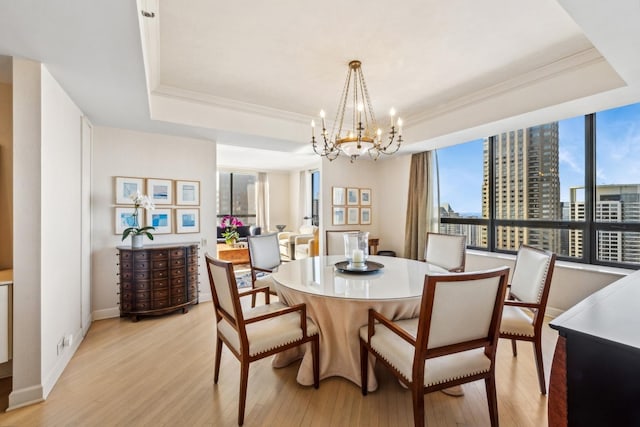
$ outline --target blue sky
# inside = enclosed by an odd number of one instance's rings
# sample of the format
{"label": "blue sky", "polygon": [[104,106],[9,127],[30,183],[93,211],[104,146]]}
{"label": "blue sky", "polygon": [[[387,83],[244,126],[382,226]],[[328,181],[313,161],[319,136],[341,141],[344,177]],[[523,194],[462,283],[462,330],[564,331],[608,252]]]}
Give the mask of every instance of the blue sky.
{"label": "blue sky", "polygon": [[[596,132],[597,141],[596,166],[596,183],[601,184],[619,184],[640,183],[640,103],[628,106],[597,113]],[[482,205],[482,139],[438,150],[438,155],[440,174],[440,203],[448,202],[455,211],[462,213],[480,213]],[[569,201],[569,186],[583,186],[584,172],[584,116],[559,121],[560,140],[559,153],[561,196],[561,201]]]}

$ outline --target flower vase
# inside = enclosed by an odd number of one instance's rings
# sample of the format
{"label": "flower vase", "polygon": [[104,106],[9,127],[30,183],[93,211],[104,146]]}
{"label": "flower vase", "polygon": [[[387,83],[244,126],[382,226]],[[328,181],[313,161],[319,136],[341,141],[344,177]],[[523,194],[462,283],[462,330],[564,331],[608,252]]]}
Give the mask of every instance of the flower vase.
{"label": "flower vase", "polygon": [[144,235],[142,234],[131,235],[131,247],[134,248],[142,248],[143,246],[143,241]]}
{"label": "flower vase", "polygon": [[228,246],[233,247],[235,245],[236,241],[236,239],[229,239],[225,240],[225,242]]}

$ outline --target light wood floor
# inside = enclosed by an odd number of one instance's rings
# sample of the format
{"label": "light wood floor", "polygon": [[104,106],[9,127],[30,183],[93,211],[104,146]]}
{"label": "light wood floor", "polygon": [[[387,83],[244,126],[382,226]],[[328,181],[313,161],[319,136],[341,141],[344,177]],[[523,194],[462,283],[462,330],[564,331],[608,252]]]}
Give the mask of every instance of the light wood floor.
{"label": "light wood floor", "polygon": [[[94,322],[80,347],[46,401],[0,415],[0,426],[237,426],[239,364],[227,350],[223,351],[220,382],[213,385],[214,329],[211,302],[204,302],[185,314],[177,313],[132,323],[129,319],[110,319]],[[282,369],[273,369],[268,358],[251,365],[245,420],[245,426],[412,426],[411,396],[382,366],[375,367],[380,388],[363,398],[357,385],[340,378],[332,378],[321,381],[319,390],[298,385],[295,379],[299,362]],[[518,343],[519,355],[513,359],[509,342],[502,340],[498,352],[497,386],[500,426],[538,427],[547,425],[547,398],[539,394],[532,349],[530,343]],[[438,392],[425,395],[426,422],[430,427],[461,426],[489,426],[489,419],[483,381],[464,385],[465,396],[455,398]],[[544,339],[545,367],[548,376],[557,334],[546,326]]]}

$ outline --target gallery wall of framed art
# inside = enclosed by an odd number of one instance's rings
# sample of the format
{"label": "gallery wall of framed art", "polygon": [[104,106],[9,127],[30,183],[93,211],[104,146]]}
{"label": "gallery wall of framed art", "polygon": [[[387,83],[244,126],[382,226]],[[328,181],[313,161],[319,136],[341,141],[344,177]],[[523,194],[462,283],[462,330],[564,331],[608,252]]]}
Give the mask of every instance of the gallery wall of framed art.
{"label": "gallery wall of framed art", "polygon": [[332,187],[332,225],[371,225],[372,221],[372,214],[371,210],[372,200],[372,192],[370,188],[342,187]]}
{"label": "gallery wall of framed art", "polygon": [[151,210],[140,209],[138,216],[139,225],[151,226],[155,227],[154,234],[173,234],[200,233],[199,209],[200,203],[200,181],[194,180],[179,180],[160,178],[123,177],[114,177],[114,192],[115,198],[114,217],[115,223],[114,234],[122,234],[123,230],[133,225],[133,209],[134,203],[132,197],[139,193],[148,196],[155,208]]}

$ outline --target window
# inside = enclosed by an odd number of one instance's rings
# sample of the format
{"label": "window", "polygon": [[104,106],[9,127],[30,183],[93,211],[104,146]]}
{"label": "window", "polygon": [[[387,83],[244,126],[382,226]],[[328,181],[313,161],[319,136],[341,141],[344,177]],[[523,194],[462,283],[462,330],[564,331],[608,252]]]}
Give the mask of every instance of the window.
{"label": "window", "polygon": [[246,225],[255,224],[256,218],[256,184],[257,178],[256,174],[249,173],[227,172],[220,171],[218,174],[218,188],[217,215],[219,219],[227,215],[231,215],[237,217]]}
{"label": "window", "polygon": [[[563,259],[599,264],[640,268],[640,172],[637,167],[640,162],[640,103],[598,113],[507,132],[484,139],[438,150],[439,167],[440,231],[466,234],[469,246],[495,251],[514,252],[524,243],[554,251]],[[480,199],[482,215],[477,216],[465,214],[466,203]],[[483,183],[480,192],[472,183]],[[463,209],[455,208],[458,202]],[[477,150],[481,143],[482,153]]]}
{"label": "window", "polygon": [[315,226],[319,226],[319,212],[320,190],[320,172],[316,170],[311,172],[311,203],[312,211],[311,224]]}

